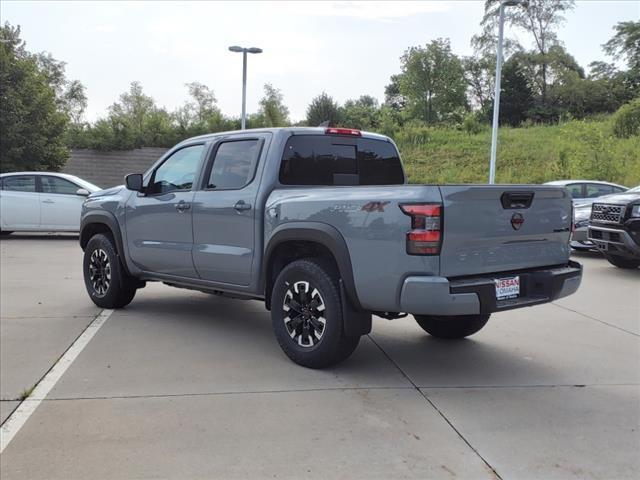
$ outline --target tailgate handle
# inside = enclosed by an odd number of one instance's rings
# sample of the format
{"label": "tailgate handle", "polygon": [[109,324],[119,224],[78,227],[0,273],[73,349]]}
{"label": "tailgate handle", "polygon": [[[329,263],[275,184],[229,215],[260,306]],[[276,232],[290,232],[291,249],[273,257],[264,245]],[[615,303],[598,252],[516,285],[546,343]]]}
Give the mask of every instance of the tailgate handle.
{"label": "tailgate handle", "polygon": [[501,196],[501,203],[504,209],[526,209],[530,207],[534,196],[534,192],[528,192],[519,191],[515,192],[504,192]]}

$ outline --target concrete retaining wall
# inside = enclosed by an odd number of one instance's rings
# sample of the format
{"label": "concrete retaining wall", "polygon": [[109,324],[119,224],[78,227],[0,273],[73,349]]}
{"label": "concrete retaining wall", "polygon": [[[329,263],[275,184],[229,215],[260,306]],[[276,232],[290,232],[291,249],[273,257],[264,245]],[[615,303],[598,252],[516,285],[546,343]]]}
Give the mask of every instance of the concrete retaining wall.
{"label": "concrete retaining wall", "polygon": [[105,152],[90,150],[72,150],[71,155],[62,172],[80,177],[103,188],[107,188],[123,184],[125,175],[129,173],[142,173],[162,155],[166,152],[167,148],[153,148],[149,147],[127,151],[115,151]]}

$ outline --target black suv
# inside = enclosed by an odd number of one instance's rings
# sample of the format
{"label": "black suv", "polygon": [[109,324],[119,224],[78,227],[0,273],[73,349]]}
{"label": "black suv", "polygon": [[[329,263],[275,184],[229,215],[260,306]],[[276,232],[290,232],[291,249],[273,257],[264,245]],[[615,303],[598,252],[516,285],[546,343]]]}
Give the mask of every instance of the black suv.
{"label": "black suv", "polygon": [[588,234],[589,238],[605,256],[610,263],[620,268],[634,269],[640,267],[640,185],[623,193],[615,194],[604,197],[592,205]]}

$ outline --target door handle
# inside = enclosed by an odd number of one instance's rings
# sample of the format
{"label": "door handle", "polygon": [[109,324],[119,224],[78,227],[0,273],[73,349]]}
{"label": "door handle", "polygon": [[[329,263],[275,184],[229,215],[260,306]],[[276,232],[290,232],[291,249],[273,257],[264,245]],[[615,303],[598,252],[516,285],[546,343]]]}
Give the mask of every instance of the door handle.
{"label": "door handle", "polygon": [[250,210],[252,208],[251,204],[247,203],[242,200],[240,200],[234,205],[234,209],[239,212],[244,211]]}
{"label": "door handle", "polygon": [[187,203],[183,201],[181,201],[175,205],[176,210],[181,213],[182,213],[187,210],[191,207],[190,203]]}
{"label": "door handle", "polygon": [[43,200],[42,203],[51,204],[55,203],[54,201],[50,199],[45,199],[47,200]]}

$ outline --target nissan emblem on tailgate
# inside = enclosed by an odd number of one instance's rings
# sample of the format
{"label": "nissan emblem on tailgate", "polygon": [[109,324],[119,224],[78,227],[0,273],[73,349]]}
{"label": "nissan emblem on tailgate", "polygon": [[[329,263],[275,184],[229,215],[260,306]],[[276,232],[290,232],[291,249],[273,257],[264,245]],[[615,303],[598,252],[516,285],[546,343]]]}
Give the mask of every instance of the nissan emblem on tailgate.
{"label": "nissan emblem on tailgate", "polygon": [[519,230],[523,224],[524,222],[524,218],[522,214],[518,213],[514,213],[511,218],[511,224],[514,230]]}

